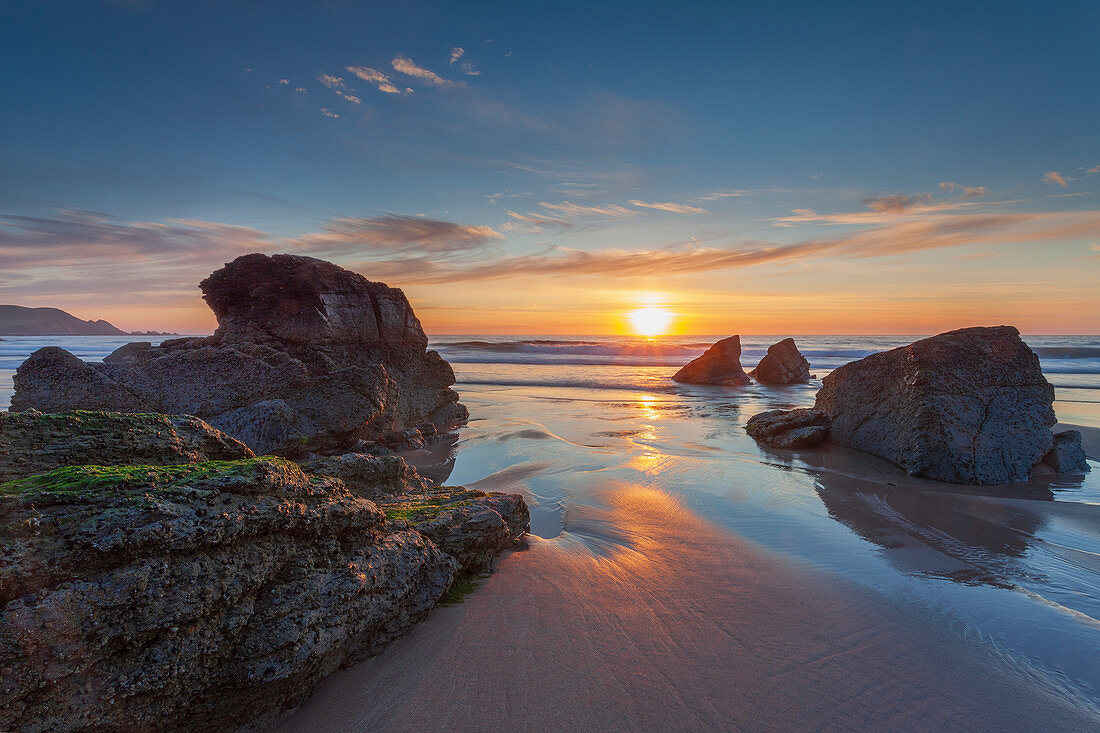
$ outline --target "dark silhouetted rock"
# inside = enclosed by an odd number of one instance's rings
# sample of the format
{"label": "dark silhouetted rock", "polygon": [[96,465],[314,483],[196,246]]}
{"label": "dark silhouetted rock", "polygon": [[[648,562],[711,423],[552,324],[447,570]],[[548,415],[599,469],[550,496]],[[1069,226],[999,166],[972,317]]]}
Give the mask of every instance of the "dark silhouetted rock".
{"label": "dark silhouetted rock", "polygon": [[746,426],[747,433],[754,439],[776,448],[791,449],[810,447],[821,443],[828,437],[829,429],[827,417],[816,409],[796,409],[794,410],[773,410],[758,414],[750,418]]}
{"label": "dark silhouetted rock", "polygon": [[1087,461],[1086,455],[1082,445],[1082,434],[1076,430],[1067,430],[1053,434],[1054,440],[1053,447],[1045,457],[1043,462],[1050,466],[1060,473],[1072,473],[1089,472],[1091,469]]}
{"label": "dark silhouetted rock", "polygon": [[680,369],[672,378],[675,382],[699,384],[741,386],[752,382],[741,366],[740,361],[741,348],[739,336],[735,335],[718,341],[703,354]]}
{"label": "dark silhouetted rock", "polygon": [[146,342],[131,343],[116,350],[100,364],[85,364],[56,347],[39,350],[18,369],[11,410],[111,409],[197,415],[258,452],[294,456],[316,451],[346,450],[361,441],[383,440],[426,423],[442,431],[468,416],[453,389],[454,375],[449,365],[433,351],[425,351],[427,338],[402,292],[324,261],[302,256],[253,254],[239,257],[201,282],[204,296],[218,318],[219,328],[212,337],[171,339],[155,347]]}
{"label": "dark silhouetted rock", "polygon": [[795,383],[804,383],[810,381],[809,363],[800,352],[792,338],[787,338],[769,347],[766,354],[749,376],[764,384],[783,385]]}
{"label": "dark silhouetted rock", "polygon": [[242,443],[227,436],[198,418],[150,413],[118,413],[83,411],[48,414],[30,410],[16,413],[0,412],[0,482],[46,472],[60,467],[91,464],[104,466],[189,464],[214,460],[233,460],[251,458],[254,454]]}
{"label": "dark silhouetted rock", "polygon": [[0,730],[152,730],[201,731],[269,728],[282,711],[299,703],[324,675],[374,653],[419,620],[448,592],[459,569],[481,567],[493,553],[516,542],[529,518],[521,498],[448,488],[394,502],[384,510],[350,490],[338,479],[308,475],[284,458],[267,458],[176,466],[70,467],[0,485]]}
{"label": "dark silhouetted rock", "polygon": [[1054,441],[1050,428],[1056,422],[1052,405],[1055,391],[1042,374],[1037,356],[1022,341],[1015,327],[969,328],[945,333],[847,364],[826,375],[815,406],[830,419],[830,440],[880,456],[904,468],[911,475],[958,483],[985,485],[1027,481],[1033,467],[1051,450]]}

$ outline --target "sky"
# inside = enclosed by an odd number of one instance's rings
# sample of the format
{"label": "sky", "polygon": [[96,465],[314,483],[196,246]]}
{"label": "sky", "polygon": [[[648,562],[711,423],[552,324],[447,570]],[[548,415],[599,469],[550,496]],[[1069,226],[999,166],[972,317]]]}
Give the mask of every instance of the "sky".
{"label": "sky", "polygon": [[217,326],[196,285],[204,276],[242,253],[287,252],[324,258],[406,291],[428,333],[604,334],[630,331],[630,311],[653,306],[672,312],[672,332],[686,334],[927,334],[970,325],[1014,324],[1024,333],[1100,333],[1100,2],[701,3],[591,2],[221,2],[213,0],[2,0],[0,12],[0,303],[61,307],[83,318],[106,318],[122,328],[205,333]]}

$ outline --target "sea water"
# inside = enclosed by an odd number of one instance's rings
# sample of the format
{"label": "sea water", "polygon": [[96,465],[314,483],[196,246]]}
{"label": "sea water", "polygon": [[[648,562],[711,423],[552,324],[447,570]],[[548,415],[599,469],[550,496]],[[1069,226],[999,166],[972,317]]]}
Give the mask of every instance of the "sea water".
{"label": "sea water", "polygon": [[[994,652],[1008,666],[1032,676],[1080,704],[1100,710],[1100,524],[1100,464],[1087,476],[1050,478],[1016,490],[969,491],[933,482],[915,482],[890,465],[846,449],[796,453],[769,450],[746,437],[744,423],[762,410],[812,405],[821,377],[843,363],[915,340],[913,336],[795,336],[816,377],[807,386],[726,388],[675,384],[669,376],[720,337],[666,338],[652,341],[614,337],[442,336],[430,343],[455,367],[458,390],[472,417],[445,454],[422,452],[407,456],[440,482],[523,493],[532,511],[532,532],[544,538],[567,537],[596,551],[619,542],[622,529],[585,522],[586,506],[600,506],[599,486],[616,481],[639,483],[664,492],[709,521],[819,575],[866,586],[907,612],[941,625],[944,633],[966,638]],[[1100,428],[1100,336],[1026,337],[1056,390],[1056,413],[1062,422]],[[0,407],[9,403],[14,368],[37,347],[57,344],[88,360],[100,360],[129,337],[4,338],[0,343]],[[744,337],[742,363],[750,369],[779,337]]]}

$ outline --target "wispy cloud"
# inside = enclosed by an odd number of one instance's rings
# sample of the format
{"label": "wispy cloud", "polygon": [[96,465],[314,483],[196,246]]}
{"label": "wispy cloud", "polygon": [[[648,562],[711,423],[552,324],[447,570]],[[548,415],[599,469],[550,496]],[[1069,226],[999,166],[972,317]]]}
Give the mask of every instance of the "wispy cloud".
{"label": "wispy cloud", "polygon": [[1063,187],[1067,187],[1067,181],[1065,177],[1056,171],[1049,171],[1044,174],[1043,179],[1045,182],[1059,185]]}
{"label": "wispy cloud", "polygon": [[508,215],[515,221],[509,221],[502,224],[501,228],[505,231],[512,233],[528,234],[542,232],[548,229],[566,229],[573,226],[572,222],[561,218],[531,213],[523,214],[509,210]]}
{"label": "wispy cloud", "polygon": [[332,110],[326,107],[322,107],[318,109],[322,115],[329,118],[338,119],[340,118],[340,115]]}
{"label": "wispy cloud", "polygon": [[419,66],[411,59],[402,55],[398,55],[391,62],[395,71],[405,75],[421,79],[433,85],[443,87],[454,83],[441,77],[433,71],[424,67]]}
{"label": "wispy cloud", "polygon": [[400,94],[401,90],[393,84],[390,78],[385,74],[372,68],[363,66],[347,66],[346,70],[361,79],[367,82],[375,85],[377,89],[383,92],[391,94]]}
{"label": "wispy cloud", "polygon": [[1095,174],[1100,173],[1100,165],[1096,165],[1096,166],[1088,168],[1087,171],[1088,174]]}
{"label": "wispy cloud", "polygon": [[722,191],[712,192],[698,197],[699,200],[707,201],[716,200],[733,197],[739,197],[745,195],[745,191],[738,190],[736,191]]}
{"label": "wispy cloud", "polygon": [[460,59],[464,56],[465,50],[461,47],[456,46],[451,49],[449,62],[452,66]]}
{"label": "wispy cloud", "polygon": [[437,255],[477,249],[490,242],[504,237],[488,226],[468,225],[428,218],[389,213],[381,216],[365,218],[353,217],[338,218],[326,224],[322,232],[303,235],[287,242],[296,247],[331,254],[355,251],[362,253],[367,250],[378,252],[413,252]]}
{"label": "wispy cloud", "polygon": [[[320,74],[318,79],[322,84],[344,99],[355,104],[361,104],[361,99],[353,94],[354,90],[347,86],[342,78],[327,74]],[[337,115],[325,115],[328,116],[339,116]]]}
{"label": "wispy cloud", "polygon": [[461,72],[466,75],[471,76],[480,76],[481,71],[477,69],[473,63],[469,62],[463,62],[460,66]]}
{"label": "wispy cloud", "polygon": [[905,195],[898,193],[865,199],[864,203],[871,209],[878,212],[903,212],[922,204],[930,198],[928,194]]}
{"label": "wispy cloud", "polygon": [[989,195],[989,190],[984,186],[969,186],[947,181],[941,181],[938,185],[940,189],[946,191],[954,193],[961,192],[962,198],[969,200],[975,198],[983,197]]}
{"label": "wispy cloud", "polygon": [[777,263],[805,262],[824,256],[855,259],[892,256],[971,245],[1004,245],[1032,242],[1070,241],[1100,233],[1100,211],[1004,214],[943,214],[895,217],[887,223],[864,230],[789,244],[759,241],[733,243],[725,246],[701,246],[696,243],[681,244],[663,248],[632,250],[613,249],[589,251],[555,246],[535,254],[502,258],[471,264],[448,264],[421,257],[408,260],[374,261],[362,264],[376,275],[404,282],[436,283],[547,275],[619,277],[702,272]]}
{"label": "wispy cloud", "polygon": [[669,202],[646,202],[638,200],[631,200],[630,204],[634,206],[674,213],[685,214],[703,214],[708,213],[706,209],[699,207]]}
{"label": "wispy cloud", "polygon": [[619,218],[634,216],[637,212],[618,205],[585,205],[568,202],[556,203],[540,202],[539,206],[567,218],[575,219],[588,217]]}

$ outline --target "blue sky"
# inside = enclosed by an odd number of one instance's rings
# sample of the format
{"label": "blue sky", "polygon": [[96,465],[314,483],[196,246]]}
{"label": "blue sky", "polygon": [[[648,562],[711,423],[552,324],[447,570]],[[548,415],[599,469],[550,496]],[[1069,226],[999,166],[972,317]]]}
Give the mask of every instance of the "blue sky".
{"label": "blue sky", "polygon": [[[212,328],[194,285],[203,274],[243,251],[296,251],[326,257],[406,289],[430,331],[588,332],[615,329],[631,304],[660,303],[679,314],[681,330],[905,331],[1014,319],[1034,331],[1100,330],[1094,286],[1100,247],[1100,4],[1094,2],[787,4],[685,3],[288,3],[127,1],[16,2],[0,11],[0,258],[0,301],[62,306],[88,317],[106,315],[133,327]],[[864,295],[881,299],[882,318],[860,329]],[[829,313],[807,324],[805,300],[815,298]]]}

